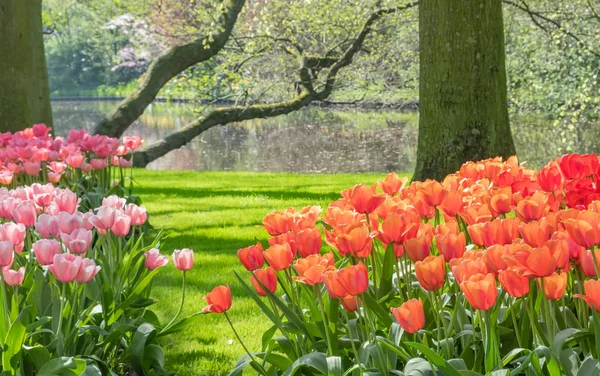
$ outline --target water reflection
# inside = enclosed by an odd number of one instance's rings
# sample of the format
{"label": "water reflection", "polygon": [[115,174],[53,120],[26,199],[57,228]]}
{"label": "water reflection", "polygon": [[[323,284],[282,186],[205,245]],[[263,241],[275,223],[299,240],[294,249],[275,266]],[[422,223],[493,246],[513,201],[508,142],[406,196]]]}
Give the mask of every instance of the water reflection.
{"label": "water reflection", "polygon": [[[414,113],[375,111],[347,111],[307,108],[289,115],[268,119],[258,119],[210,129],[185,147],[175,150],[151,164],[150,169],[165,169],[290,172],[311,173],[413,171],[415,163],[417,138],[418,115]],[[592,122],[581,124],[573,131],[554,126],[552,120],[539,116],[513,116],[511,120],[517,151],[521,160],[526,160],[529,166],[538,168],[568,150],[581,153],[593,152],[600,153],[600,147],[597,141],[600,134],[599,124]],[[194,105],[155,103],[127,131],[128,135],[140,135],[147,143],[151,143],[184,126],[197,115]],[[91,130],[104,114],[116,106],[115,102],[89,101],[85,102],[52,102],[56,134],[64,136],[72,128],[84,128]]]}

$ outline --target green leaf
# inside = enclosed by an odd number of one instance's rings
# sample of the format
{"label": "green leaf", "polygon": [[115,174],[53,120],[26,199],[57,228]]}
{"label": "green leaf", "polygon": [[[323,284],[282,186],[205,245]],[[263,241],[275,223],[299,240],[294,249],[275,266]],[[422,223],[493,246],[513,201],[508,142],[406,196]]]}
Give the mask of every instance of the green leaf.
{"label": "green leaf", "polygon": [[384,326],[388,327],[392,325],[393,320],[391,319],[391,315],[389,311],[384,308],[379,302],[370,295],[370,293],[363,294],[364,298],[364,302],[369,309],[376,314],[379,319],[380,319]]}
{"label": "green leaf", "polygon": [[337,356],[329,356],[331,357],[327,357],[327,376],[341,376],[343,371],[342,362],[342,361],[341,357]]}
{"label": "green leaf", "polygon": [[430,376],[432,371],[430,363],[426,359],[420,358],[413,358],[408,361],[405,366],[404,371],[405,376]]}
{"label": "green leaf", "polygon": [[39,370],[36,376],[80,376],[85,372],[86,368],[86,362],[81,359],[76,359],[72,357],[63,357],[59,358],[52,359],[45,363]]}
{"label": "green leaf", "polygon": [[328,375],[328,367],[327,356],[323,353],[315,352],[317,353],[311,353],[303,356],[290,365],[283,375],[284,376],[292,376],[302,369],[307,368],[312,370],[317,371],[324,375]]}
{"label": "green leaf", "polygon": [[381,279],[378,294],[378,298],[381,299],[392,291],[393,283],[394,268],[397,264],[397,259],[396,259],[393,247],[393,243],[391,243],[386,247],[383,263],[381,274]]}
{"label": "green leaf", "polygon": [[558,359],[560,358],[560,355],[565,342],[572,336],[577,333],[583,332],[584,331],[572,328],[567,329],[563,330],[556,334],[553,344],[552,349],[552,353],[555,358]]}
{"label": "green leaf", "polygon": [[2,364],[3,370],[12,373],[17,369],[26,335],[26,328],[24,321],[28,316],[32,306],[27,306],[19,314],[16,321],[12,323],[7,333],[5,345],[5,349],[2,353]]}
{"label": "green leaf", "polygon": [[152,325],[145,323],[138,327],[132,338],[131,343],[129,349],[129,354],[132,368],[140,375],[144,375],[144,364],[146,345],[152,340],[156,333],[156,329]]}
{"label": "green leaf", "polygon": [[589,357],[584,360],[577,374],[577,376],[600,376],[600,365],[598,360],[591,357]]}
{"label": "green leaf", "polygon": [[460,376],[460,374],[456,368],[455,368],[439,355],[435,352],[424,345],[419,343],[413,342],[409,342],[405,344],[422,352],[433,365],[434,365],[446,376]]}
{"label": "green leaf", "polygon": [[45,347],[40,345],[37,345],[32,347],[25,346],[23,347],[25,355],[30,358],[35,368],[38,370],[46,363],[50,360],[51,356],[49,352]]}

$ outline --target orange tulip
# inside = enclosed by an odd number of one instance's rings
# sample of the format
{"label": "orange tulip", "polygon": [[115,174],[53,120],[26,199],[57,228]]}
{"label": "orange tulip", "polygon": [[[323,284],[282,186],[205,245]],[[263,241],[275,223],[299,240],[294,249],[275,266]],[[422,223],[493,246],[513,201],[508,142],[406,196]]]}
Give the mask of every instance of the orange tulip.
{"label": "orange tulip", "polygon": [[323,255],[311,255],[305,258],[298,259],[294,263],[294,267],[298,274],[302,275],[309,269],[314,266],[320,265],[324,266],[328,270],[334,269],[335,263],[334,256],[332,252],[330,252]]}
{"label": "orange tulip", "polygon": [[519,225],[519,232],[524,241],[528,244],[533,247],[541,247],[549,238],[550,234],[550,230],[547,222],[545,218],[543,218],[538,221],[524,222]]}
{"label": "orange tulip", "polygon": [[569,265],[569,246],[567,241],[563,239],[553,239],[545,242],[544,245],[549,248],[553,258],[556,260],[556,267],[563,270],[568,269]]}
{"label": "orange tulip", "polygon": [[441,183],[437,182],[438,181],[428,179],[424,182],[416,184],[419,190],[418,194],[422,195],[426,203],[430,206],[439,206],[443,202],[447,192],[443,187]]}
{"label": "orange tulip", "polygon": [[325,228],[326,242],[333,247],[339,250],[342,255],[350,254],[354,254],[360,258],[364,258],[368,257],[372,249],[372,238],[369,229],[365,223],[359,222],[347,227],[342,230],[345,232],[337,231],[330,232]]}
{"label": "orange tulip", "polygon": [[264,263],[263,250],[262,244],[260,242],[255,245],[240,249],[237,253],[238,257],[243,265],[249,271],[253,271],[262,268]]}
{"label": "orange tulip", "polygon": [[321,233],[318,229],[314,228],[308,228],[300,231],[296,234],[296,244],[298,251],[302,257],[306,257],[310,255],[319,254],[322,246],[322,242]]}
{"label": "orange tulip", "polygon": [[489,205],[493,215],[496,217],[502,214],[508,213],[512,211],[512,191],[511,187],[506,187],[502,188],[497,188],[490,190],[490,198]]}
{"label": "orange tulip", "polygon": [[329,294],[332,299],[337,299],[342,298],[348,295],[348,293],[339,281],[339,279],[337,271],[332,270],[324,273],[324,283],[327,290]]}
{"label": "orange tulip", "polygon": [[439,225],[436,227],[435,232],[436,235],[442,235],[451,234],[458,235],[460,232],[458,225],[458,223],[456,220],[452,220]]}
{"label": "orange tulip", "polygon": [[563,177],[559,166],[557,162],[553,161],[548,163],[546,167],[542,168],[539,172],[537,176],[537,180],[541,188],[545,191],[553,191],[562,190],[563,184]]}
{"label": "orange tulip", "polygon": [[518,237],[519,226],[519,220],[516,218],[509,218],[505,219],[497,219],[490,222],[474,224],[467,227],[467,230],[474,244],[481,246],[483,245],[487,247],[498,244],[502,245],[511,243],[514,239]]}
{"label": "orange tulip", "polygon": [[277,244],[272,246],[263,252],[264,257],[268,261],[269,265],[278,270],[283,270],[288,268],[291,264],[292,260],[294,256],[290,247],[289,243],[284,243],[282,244]]}
{"label": "orange tulip", "polygon": [[492,245],[485,250],[484,259],[489,270],[491,272],[498,274],[499,271],[506,270],[508,267],[507,263],[505,262],[503,258],[505,255],[509,255],[515,252],[519,249],[513,245]]}
{"label": "orange tulip", "polygon": [[437,248],[444,258],[449,261],[453,259],[462,257],[464,253],[466,246],[466,239],[465,234],[461,232],[460,234],[456,235],[452,234],[440,235],[435,236]]}
{"label": "orange tulip", "polygon": [[420,284],[425,290],[434,291],[442,287],[445,281],[445,277],[446,273],[445,268],[445,261],[443,256],[428,256],[422,261],[417,261],[415,265],[415,273]]}
{"label": "orange tulip", "polygon": [[263,224],[268,233],[273,236],[285,233],[292,229],[293,222],[293,218],[292,214],[286,211],[274,211],[266,216],[263,221]]}
{"label": "orange tulip", "polygon": [[348,266],[345,268],[338,271],[337,277],[338,281],[347,292],[351,295],[358,295],[364,292],[368,287],[368,283],[369,283],[367,267],[361,261],[357,265],[353,266]]}
{"label": "orange tulip", "polygon": [[292,232],[285,232],[287,233],[280,234],[268,239],[269,246],[288,244],[291,250],[294,257],[296,257],[297,251],[296,233]]}
{"label": "orange tulip", "polygon": [[[319,217],[322,211],[322,207],[318,206],[307,206],[302,209],[298,212],[294,212],[294,218],[292,226],[292,230],[298,232],[310,228],[314,228]],[[295,209],[287,209],[293,211]]]}
{"label": "orange tulip", "polygon": [[563,223],[567,231],[574,242],[583,247],[590,248],[600,243],[600,233],[599,229],[600,219],[600,214],[595,213],[593,215],[580,216],[586,219],[566,219]]}
{"label": "orange tulip", "polygon": [[498,275],[498,279],[501,285],[506,292],[510,295],[517,298],[521,297],[528,293],[529,293],[529,280],[527,277],[521,276],[509,269],[500,271]]}
{"label": "orange tulip", "polygon": [[455,259],[450,261],[450,268],[456,280],[459,284],[467,280],[472,276],[478,274],[484,274],[484,275],[488,273],[488,269],[486,264],[482,258],[474,259],[463,258],[461,259]]}
{"label": "orange tulip", "polygon": [[463,210],[463,197],[461,191],[449,191],[443,201],[439,208],[443,213],[450,217],[454,217]]}
{"label": "orange tulip", "polygon": [[[591,250],[585,250],[581,251],[579,260],[581,268],[584,273],[587,277],[591,277],[595,278],[598,277],[597,270],[600,270],[600,249],[595,249],[593,256]],[[594,260],[594,256],[595,256],[597,264]]]}
{"label": "orange tulip", "polygon": [[412,238],[416,236],[419,229],[419,217],[416,213],[407,211],[401,214],[395,213],[390,213],[381,224],[381,231],[379,231],[378,237],[381,242],[385,244],[394,243],[402,243],[407,238]]}
{"label": "orange tulip", "polygon": [[496,281],[492,273],[488,273],[487,275],[481,274],[477,274],[460,284],[460,287],[470,304],[476,309],[483,310],[487,310],[494,306],[497,298],[497,292]]}
{"label": "orange tulip", "polygon": [[550,276],[543,278],[543,285],[544,293],[547,298],[551,300],[556,300],[564,296],[566,290],[567,284],[567,273],[563,273],[559,274],[555,272]]}
{"label": "orange tulip", "polygon": [[521,199],[517,204],[515,211],[517,215],[521,220],[526,221],[537,220],[541,218],[542,216],[548,212],[549,208],[547,204],[548,198],[544,192],[538,191],[531,196],[527,198]]}
{"label": "orange tulip", "polygon": [[575,294],[574,297],[584,299],[591,308],[597,312],[600,312],[600,280],[585,280],[584,285],[585,295]]}
{"label": "orange tulip", "polygon": [[579,259],[581,252],[585,250],[585,248],[580,246],[575,242],[571,238],[566,231],[557,231],[552,234],[552,239],[560,240],[564,240],[567,245],[569,253],[569,259]]}
{"label": "orange tulip", "polygon": [[346,194],[343,193],[344,196],[348,198],[349,201],[358,213],[372,213],[380,205],[384,202],[385,198],[385,194],[375,194],[375,187],[366,186],[366,185],[359,184],[348,190]]}
{"label": "orange tulip", "polygon": [[412,299],[405,302],[399,307],[391,307],[390,309],[399,324],[405,331],[412,334],[423,328],[425,324],[425,318],[423,304],[421,299]]}
{"label": "orange tulip", "polygon": [[229,286],[217,286],[209,293],[204,297],[208,304],[203,310],[203,312],[222,313],[230,309],[232,305],[232,299],[231,292]]}
{"label": "orange tulip", "polygon": [[358,304],[360,300],[357,296],[349,295],[346,296],[342,298],[342,303],[346,311],[351,312],[355,312],[358,308]]}
{"label": "orange tulip", "polygon": [[492,218],[492,214],[490,210],[488,205],[484,204],[479,205],[470,205],[466,207],[463,211],[459,213],[460,217],[469,225],[472,225],[478,223],[482,223],[489,222]]}
{"label": "orange tulip", "polygon": [[399,178],[395,171],[385,176],[384,180],[377,182],[378,186],[380,187],[382,191],[389,195],[393,195],[397,193],[405,186],[408,181],[408,177]]}
{"label": "orange tulip", "polygon": [[523,246],[513,254],[504,256],[504,260],[514,271],[523,276],[530,277],[546,277],[552,275],[556,269],[557,265],[557,262],[547,246],[544,246],[532,249],[528,246]]}
{"label": "orange tulip", "polygon": [[435,213],[435,207],[428,204],[425,198],[422,194],[415,194],[417,195],[410,196],[410,200],[413,206],[420,217],[429,219],[434,217]]}
{"label": "orange tulip", "polygon": [[416,237],[410,239],[406,239],[403,244],[404,251],[408,254],[409,258],[414,262],[423,260],[426,257],[430,255],[431,251],[431,245],[433,238],[432,228],[431,224],[421,224],[418,232]]}
{"label": "orange tulip", "polygon": [[256,291],[260,296],[266,296],[266,292],[262,288],[261,284],[267,288],[271,293],[275,293],[277,286],[277,276],[274,268],[268,267],[264,269],[259,269],[254,271],[252,276],[250,276],[250,280]]}

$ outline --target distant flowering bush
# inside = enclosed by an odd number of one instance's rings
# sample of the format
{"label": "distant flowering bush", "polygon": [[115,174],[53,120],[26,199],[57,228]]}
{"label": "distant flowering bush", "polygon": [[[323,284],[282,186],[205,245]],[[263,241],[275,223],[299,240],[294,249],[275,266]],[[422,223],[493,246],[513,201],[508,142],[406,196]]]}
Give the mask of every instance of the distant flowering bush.
{"label": "distant flowering bush", "polygon": [[[113,375],[117,374],[158,375],[169,374],[164,368],[164,355],[161,346],[164,337],[181,330],[200,313],[180,319],[181,308],[167,325],[161,324],[150,308],[156,302],[149,296],[153,279],[169,259],[159,253],[160,239],[146,239],[141,229],[147,219],[146,209],[116,196],[105,197],[95,211],[80,211],[80,198],[68,188],[59,188],[49,183],[37,183],[13,189],[0,188],[0,319],[1,373],[9,375]],[[173,259],[176,267],[186,272],[194,266],[193,250],[183,250],[174,252]]]}
{"label": "distant flowering bush", "polygon": [[[71,130],[66,138],[50,136],[51,129],[43,124],[36,124],[30,128],[14,133],[0,133],[0,185],[9,188],[36,183],[51,183],[60,187],[68,187],[86,200],[91,199],[90,206],[97,205],[99,200],[108,192],[114,191],[115,186],[121,188],[121,196],[130,194],[125,190],[125,181],[127,177],[124,171],[132,166],[132,153],[142,145],[139,136],[125,137],[121,140],[101,135],[90,135],[84,130]],[[94,194],[100,197],[91,198]]]}
{"label": "distant flowering bush", "polygon": [[[231,374],[238,374],[249,365],[262,375],[286,374],[369,375],[505,375],[599,375],[600,337],[600,168],[598,156],[570,154],[559,158],[538,171],[525,168],[515,157],[467,163],[440,182],[431,180],[411,183],[393,173],[373,185],[357,185],[347,190],[323,212],[316,206],[272,212],[265,217],[263,224],[270,236],[267,248],[260,243],[238,250],[238,258],[251,275],[245,278],[236,274],[239,282],[273,324],[262,336],[262,351],[249,353],[240,360]],[[209,295],[210,312],[225,313],[231,304],[229,290],[223,287]]]}

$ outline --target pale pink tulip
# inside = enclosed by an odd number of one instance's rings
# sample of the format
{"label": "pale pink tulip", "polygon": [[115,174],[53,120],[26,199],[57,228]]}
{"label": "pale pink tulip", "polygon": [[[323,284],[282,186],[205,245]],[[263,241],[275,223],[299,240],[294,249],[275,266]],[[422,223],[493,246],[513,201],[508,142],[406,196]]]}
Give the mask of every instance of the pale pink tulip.
{"label": "pale pink tulip", "polygon": [[3,277],[5,282],[10,286],[16,286],[21,285],[24,279],[25,269],[25,267],[21,267],[19,270],[3,269],[2,270]]}
{"label": "pale pink tulip", "polygon": [[68,283],[74,281],[78,274],[82,265],[82,257],[67,253],[62,253],[54,256],[53,263],[48,267],[55,276],[57,280],[64,283]]}
{"label": "pale pink tulip", "polygon": [[55,237],[61,232],[59,224],[59,217],[53,216],[46,214],[41,214],[38,218],[35,224],[35,228],[40,234],[44,238]]}
{"label": "pale pink tulip", "polygon": [[82,228],[73,230],[72,234],[66,234],[64,233],[60,235],[62,241],[70,252],[76,254],[82,254],[86,252],[89,248],[92,240],[92,231]]}
{"label": "pale pink tulip", "polygon": [[81,266],[77,275],[75,279],[78,283],[83,284],[90,282],[99,271],[100,271],[101,267],[96,265],[94,261],[85,257],[81,262]]}
{"label": "pale pink tulip", "polygon": [[167,264],[169,260],[168,257],[161,255],[158,249],[154,248],[149,251],[145,253],[145,260],[144,264],[147,269],[152,270],[157,269],[155,268],[161,267]]}
{"label": "pale pink tulip", "polygon": [[125,214],[121,214],[119,211],[115,216],[114,224],[110,227],[113,233],[118,236],[125,236],[129,233],[131,226],[131,217]]}
{"label": "pale pink tulip", "polygon": [[177,269],[184,271],[189,270],[193,267],[194,263],[194,254],[193,250],[189,249],[184,249],[180,250],[175,250],[173,254],[173,261]]}
{"label": "pale pink tulip", "polygon": [[16,222],[24,225],[30,227],[34,225],[36,220],[36,216],[37,214],[36,209],[34,205],[28,202],[23,202],[15,207],[12,212],[13,212],[13,217]]}
{"label": "pale pink tulip", "polygon": [[91,165],[94,170],[100,170],[106,168],[108,165],[108,161],[105,159],[92,159],[90,162]]}
{"label": "pale pink tulip", "polygon": [[48,179],[51,183],[56,184],[58,184],[60,181],[62,177],[62,174],[49,171],[48,174]]}
{"label": "pale pink tulip", "polygon": [[116,211],[114,208],[105,206],[100,207],[95,215],[89,218],[90,223],[99,230],[106,230],[112,227],[115,221]]}
{"label": "pale pink tulip", "polygon": [[58,221],[60,229],[62,233],[70,234],[76,229],[84,227],[84,223],[83,216],[78,213],[72,215],[67,212],[60,212],[58,215]]}
{"label": "pale pink tulip", "polygon": [[10,267],[12,264],[14,257],[14,244],[10,241],[0,241],[0,267]]}
{"label": "pale pink tulip", "polygon": [[125,198],[121,198],[115,195],[113,195],[103,198],[102,202],[102,206],[104,206],[113,208],[118,209],[122,209],[124,208],[126,203],[126,199]]}
{"label": "pale pink tulip", "polygon": [[61,246],[59,242],[53,239],[42,239],[34,243],[32,247],[36,257],[37,261],[42,265],[47,265],[52,264],[54,260],[54,256],[62,253]]}
{"label": "pale pink tulip", "polygon": [[66,163],[72,168],[81,168],[84,161],[84,157],[81,153],[77,152],[79,153],[73,153],[68,156],[65,160]]}
{"label": "pale pink tulip", "polygon": [[142,225],[146,222],[147,218],[147,212],[145,206],[138,206],[134,204],[130,204],[125,207],[125,213],[131,217],[131,225]]}
{"label": "pale pink tulip", "polygon": [[68,212],[68,213],[72,214],[76,211],[80,201],[77,196],[74,192],[67,188],[62,191],[56,195],[55,201],[60,211]]}
{"label": "pale pink tulip", "polygon": [[11,241],[14,245],[23,244],[26,234],[26,228],[23,224],[19,224],[12,222],[8,222],[0,226],[0,239],[5,240]]}

